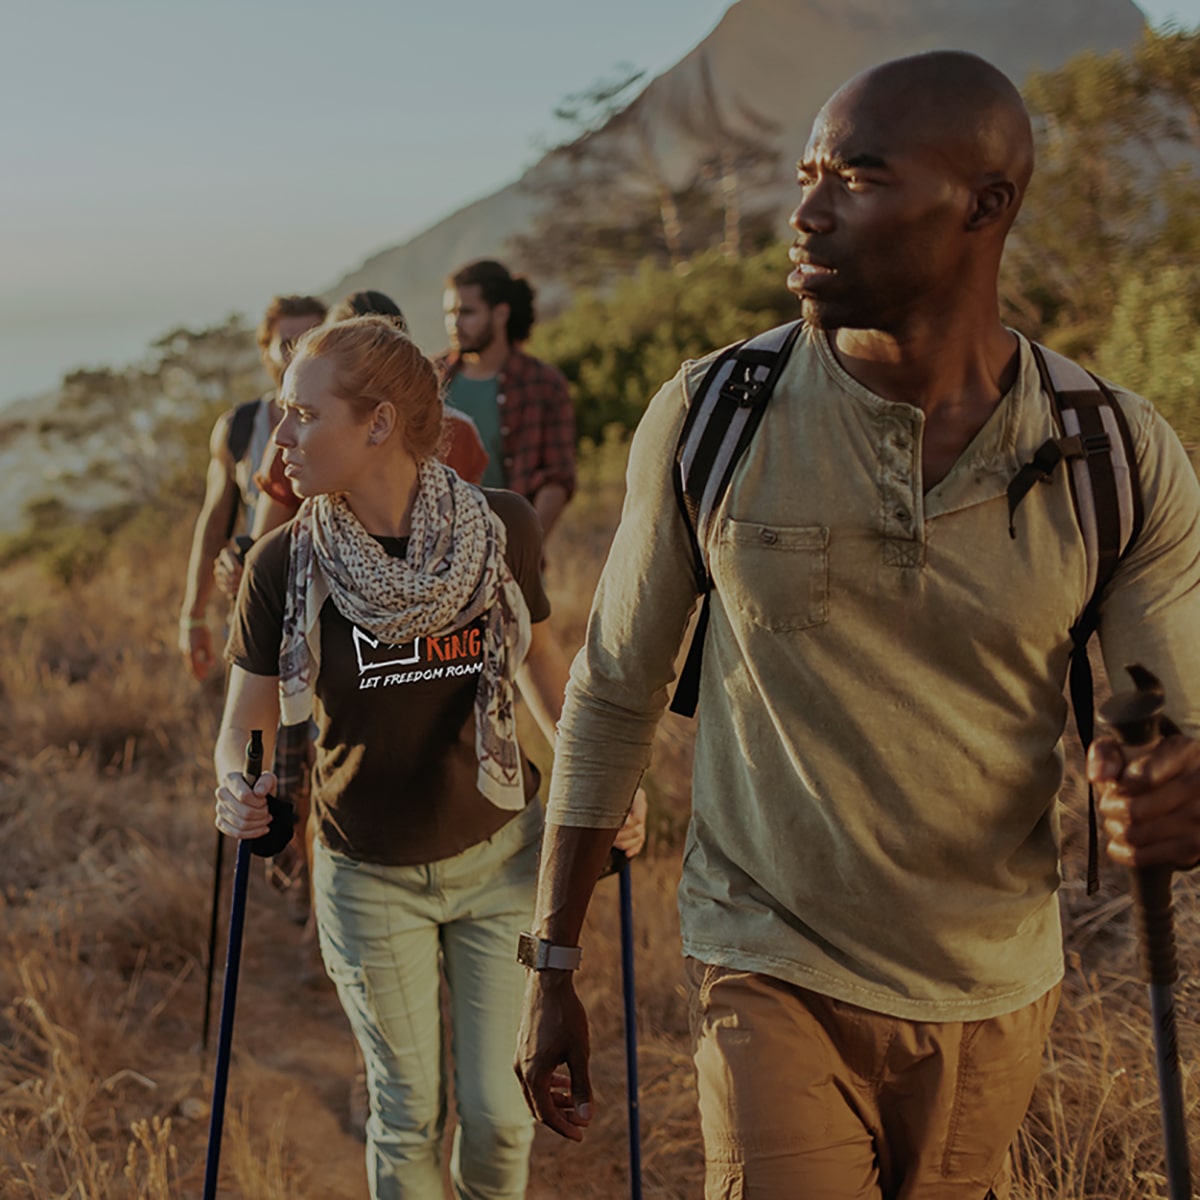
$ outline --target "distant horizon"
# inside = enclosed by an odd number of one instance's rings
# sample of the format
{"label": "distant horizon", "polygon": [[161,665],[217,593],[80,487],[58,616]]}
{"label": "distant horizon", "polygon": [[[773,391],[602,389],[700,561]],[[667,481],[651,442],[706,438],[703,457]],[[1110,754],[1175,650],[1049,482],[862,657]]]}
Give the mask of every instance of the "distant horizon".
{"label": "distant horizon", "polygon": [[[0,406],[46,392],[73,368],[128,364],[172,326],[212,326],[236,310],[253,322],[274,293],[324,290],[361,262],[509,183],[542,155],[536,143],[555,138],[554,106],[627,61],[659,75],[708,35],[731,0],[612,0],[603,13],[561,0],[516,0],[502,13],[485,0],[460,0],[454,11],[375,0],[353,0],[333,14],[318,0],[261,0],[252,7],[229,0],[185,0],[168,7],[145,0],[117,0],[99,10],[81,0],[45,0],[10,21],[0,45],[0,106],[22,118],[3,136],[8,159],[0,230]],[[49,56],[55,62],[54,87],[44,84]]]}
{"label": "distant horizon", "polygon": [[[251,323],[273,293],[325,289],[375,253],[396,245],[519,177],[556,133],[552,110],[559,101],[628,62],[660,75],[704,39],[730,5],[729,0],[614,0],[604,12],[555,0],[515,0],[502,15],[484,0],[463,0],[454,12],[405,10],[384,0],[355,0],[334,18],[314,0],[264,0],[248,9],[231,0],[185,0],[167,10],[147,0],[118,0],[99,11],[81,0],[46,0],[10,22],[0,54],[0,104],[21,117],[12,130],[0,239],[0,407],[51,391],[71,369],[132,364],[173,326],[207,327],[238,311]],[[1139,1],[1151,25],[1200,26],[1200,0]],[[47,92],[45,69],[50,53],[56,64],[53,87]]]}

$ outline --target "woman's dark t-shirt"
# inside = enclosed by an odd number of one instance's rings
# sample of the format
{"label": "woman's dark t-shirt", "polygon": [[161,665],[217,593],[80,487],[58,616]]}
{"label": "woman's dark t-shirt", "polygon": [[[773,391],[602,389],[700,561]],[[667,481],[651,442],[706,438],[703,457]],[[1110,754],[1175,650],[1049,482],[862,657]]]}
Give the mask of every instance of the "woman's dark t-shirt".
{"label": "woman's dark t-shirt", "polygon": [[[483,647],[482,619],[448,635],[395,645],[382,642],[344,618],[330,598],[320,611],[321,667],[314,689],[315,755],[312,797],[321,839],[332,849],[359,860],[392,865],[412,865],[445,859],[488,838],[516,814],[496,807],[478,792],[474,705]],[[290,522],[262,538],[250,551],[226,655],[231,662],[254,675],[278,676],[290,548]],[[547,619],[550,610],[541,579],[542,540],[539,520],[529,502],[509,491],[483,489],[486,500],[507,528],[506,560],[528,604],[532,623]],[[539,781],[536,768],[522,755],[527,803],[536,795]],[[404,555],[408,539],[378,538],[390,555]]]}

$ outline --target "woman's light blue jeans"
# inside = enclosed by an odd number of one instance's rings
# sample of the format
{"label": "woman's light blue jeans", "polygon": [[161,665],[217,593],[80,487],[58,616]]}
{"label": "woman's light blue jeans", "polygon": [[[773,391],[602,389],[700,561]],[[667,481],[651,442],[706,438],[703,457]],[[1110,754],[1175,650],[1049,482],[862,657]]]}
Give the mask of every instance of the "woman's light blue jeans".
{"label": "woman's light blue jeans", "polygon": [[543,814],[536,799],[490,839],[448,859],[420,866],[392,867],[356,861],[317,843],[312,870],[321,953],[365,1058],[371,1112],[367,1125],[367,1170],[372,1200],[442,1200],[442,1142],[447,1110],[439,964],[448,989],[457,1118],[451,1161],[451,1180],[456,1200],[521,1200],[525,1193],[533,1125],[512,1067],[525,975],[515,960],[517,937],[532,919],[537,861]]}

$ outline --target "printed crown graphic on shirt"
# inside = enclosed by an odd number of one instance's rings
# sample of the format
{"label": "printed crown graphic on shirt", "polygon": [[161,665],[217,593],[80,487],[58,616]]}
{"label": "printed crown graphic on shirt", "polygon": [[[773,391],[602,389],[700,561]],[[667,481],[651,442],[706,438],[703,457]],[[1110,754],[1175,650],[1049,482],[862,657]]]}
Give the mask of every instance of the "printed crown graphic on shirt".
{"label": "printed crown graphic on shirt", "polygon": [[356,626],[352,626],[352,637],[360,676],[378,670],[434,663],[458,664],[482,659],[482,631],[477,623],[455,633],[434,637],[418,637],[410,643],[390,644],[373,637]]}
{"label": "printed crown graphic on shirt", "polygon": [[[370,671],[392,667],[416,665],[420,660],[420,650],[421,638],[417,638],[411,643],[398,645],[382,643],[355,626],[351,631],[360,675]],[[407,654],[402,652],[409,650]]]}

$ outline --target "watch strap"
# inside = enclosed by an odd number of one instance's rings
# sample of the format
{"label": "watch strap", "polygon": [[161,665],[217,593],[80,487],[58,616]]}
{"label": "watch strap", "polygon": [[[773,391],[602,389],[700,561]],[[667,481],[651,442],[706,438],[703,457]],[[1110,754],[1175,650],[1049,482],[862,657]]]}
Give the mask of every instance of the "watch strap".
{"label": "watch strap", "polygon": [[518,944],[517,961],[528,968],[536,971],[547,970],[559,970],[574,971],[579,967],[582,955],[581,948],[556,944],[528,933],[521,933]]}

